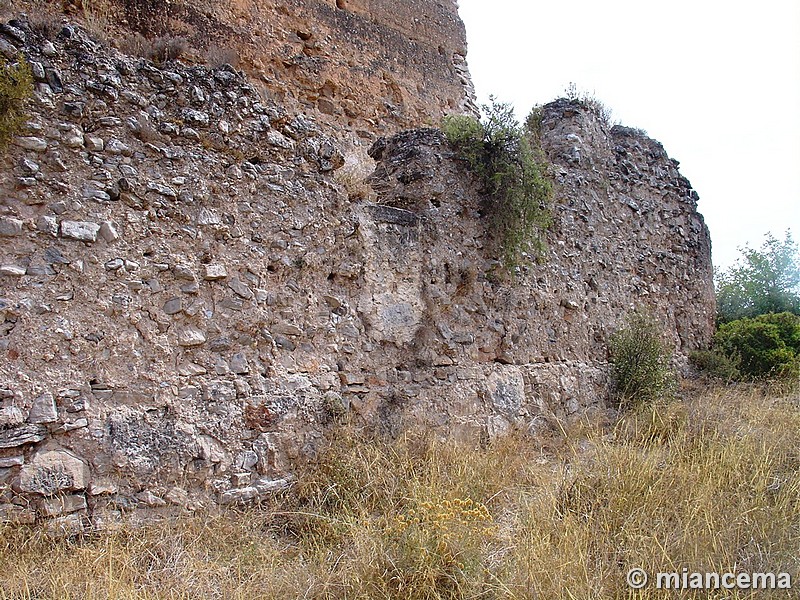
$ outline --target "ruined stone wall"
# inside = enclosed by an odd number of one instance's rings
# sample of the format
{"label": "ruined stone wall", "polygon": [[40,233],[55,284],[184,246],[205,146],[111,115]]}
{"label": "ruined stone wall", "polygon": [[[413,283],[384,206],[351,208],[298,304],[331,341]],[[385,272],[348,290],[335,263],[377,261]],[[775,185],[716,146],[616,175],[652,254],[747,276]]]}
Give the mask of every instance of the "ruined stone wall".
{"label": "ruined stone wall", "polygon": [[377,162],[369,197],[353,201],[333,176],[344,160],[335,131],[283,104],[264,100],[240,71],[168,64],[164,69],[101,47],[72,26],[46,41],[19,24],[0,30],[0,50],[10,57],[23,50],[31,62],[37,86],[28,127],[0,157],[0,518],[25,522],[41,518],[51,527],[73,531],[91,524],[101,528],[126,513],[246,502],[290,485],[335,422],[346,418],[391,435],[413,425],[478,443],[516,427],[536,431],[604,405],[607,391],[606,342],[622,317],[636,304],[652,306],[682,354],[709,341],[713,310],[708,232],[696,210],[696,196],[659,144],[629,129],[610,128],[582,107],[561,100],[544,108],[543,144],[554,165],[556,204],[546,260],[526,265],[515,278],[497,280],[475,182],[436,129],[411,130],[377,142],[370,152]]}
{"label": "ruined stone wall", "polygon": [[[74,18],[87,17],[96,34],[119,46],[131,46],[127,40],[133,32],[144,34],[151,41],[158,38],[181,38],[187,41],[183,59],[214,62],[227,57],[248,73],[261,90],[286,107],[318,114],[319,120],[357,133],[367,140],[424,123],[437,124],[443,115],[471,109],[474,94],[466,64],[466,38],[455,0],[232,0],[227,3],[207,0],[96,0],[62,3]],[[14,0],[18,7],[36,11],[36,0]]]}

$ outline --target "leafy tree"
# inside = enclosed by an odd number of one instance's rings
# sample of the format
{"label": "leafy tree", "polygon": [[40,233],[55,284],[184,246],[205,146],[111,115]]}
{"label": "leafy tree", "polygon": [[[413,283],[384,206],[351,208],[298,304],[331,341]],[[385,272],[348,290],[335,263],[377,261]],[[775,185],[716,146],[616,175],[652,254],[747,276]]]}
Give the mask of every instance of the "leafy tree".
{"label": "leafy tree", "polygon": [[723,323],[742,318],[768,313],[791,312],[800,315],[800,252],[788,230],[783,241],[777,239],[770,234],[766,235],[765,241],[758,251],[747,246],[740,248],[742,256],[735,265],[717,275],[716,286],[719,322]]}

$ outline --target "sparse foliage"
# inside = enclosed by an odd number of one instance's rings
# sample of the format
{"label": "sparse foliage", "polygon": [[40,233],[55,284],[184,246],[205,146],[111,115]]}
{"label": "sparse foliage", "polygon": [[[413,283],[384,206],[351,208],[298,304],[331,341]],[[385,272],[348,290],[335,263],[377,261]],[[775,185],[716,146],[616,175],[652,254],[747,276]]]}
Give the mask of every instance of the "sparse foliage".
{"label": "sparse foliage", "polygon": [[538,137],[525,131],[515,118],[510,104],[496,102],[492,97],[492,104],[484,106],[482,121],[465,115],[445,117],[443,129],[448,139],[480,180],[487,199],[484,210],[490,222],[490,229],[498,246],[498,253],[506,268],[517,266],[524,252],[531,250],[540,256],[544,249],[544,233],[552,220],[549,210],[552,186],[546,174],[547,168],[543,153],[532,146],[531,139],[537,141]]}
{"label": "sparse foliage", "polygon": [[591,111],[607,126],[611,126],[612,122],[612,111],[597,98],[594,93],[583,90],[579,90],[577,86],[574,82],[570,82],[565,91],[566,98],[571,102]]}
{"label": "sparse foliage", "polygon": [[716,349],[698,350],[692,352],[689,356],[690,361],[699,371],[708,376],[725,381],[734,381],[740,379],[741,375],[738,366],[738,357],[731,358],[723,353]]}
{"label": "sparse foliage", "polygon": [[33,80],[30,67],[21,54],[13,64],[0,55],[0,148],[4,147],[20,130],[26,119],[25,104],[31,97],[33,93]]}
{"label": "sparse foliage", "polygon": [[740,249],[742,256],[733,266],[715,275],[719,322],[723,323],[746,317],[752,318],[764,313],[777,313],[787,311],[800,315],[800,251],[791,236],[791,231],[787,231],[782,241],[768,233],[759,251],[746,246]]}
{"label": "sparse foliage", "polygon": [[662,337],[661,329],[653,316],[646,312],[639,310],[630,314],[621,328],[612,335],[609,344],[614,395],[621,407],[626,408],[648,404],[667,397],[675,390],[676,378],[670,366],[672,355]]}

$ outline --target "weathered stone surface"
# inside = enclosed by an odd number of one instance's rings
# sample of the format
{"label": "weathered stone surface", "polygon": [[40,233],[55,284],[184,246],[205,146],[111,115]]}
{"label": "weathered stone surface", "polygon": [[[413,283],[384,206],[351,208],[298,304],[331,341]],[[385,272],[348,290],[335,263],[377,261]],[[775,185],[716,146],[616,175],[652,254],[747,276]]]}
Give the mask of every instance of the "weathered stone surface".
{"label": "weathered stone surface", "polygon": [[0,408],[0,426],[4,427],[15,426],[19,425],[25,422],[25,416],[22,410],[16,406],[8,406]]}
{"label": "weathered stone surface", "polygon": [[219,500],[220,504],[243,504],[256,499],[270,496],[276,493],[290,488],[294,482],[293,478],[272,479],[264,477],[257,480],[253,485],[242,488],[228,490],[222,493]]}
{"label": "weathered stone surface", "polygon": [[20,525],[25,524],[33,524],[37,518],[34,510],[28,507],[25,507],[12,504],[0,504],[0,523],[7,523]]}
{"label": "weathered stone surface", "polygon": [[9,468],[17,466],[21,466],[24,462],[24,456],[20,455],[16,456],[12,456],[8,457],[0,458],[0,468]]}
{"label": "weathered stone surface", "polygon": [[[167,70],[91,42],[78,27],[52,41],[51,53],[32,35],[23,49],[63,91],[49,104],[30,103],[30,135],[47,141],[47,153],[9,145],[0,184],[9,233],[0,248],[0,272],[7,276],[0,301],[2,405],[28,414],[43,389],[56,390],[62,424],[53,423],[49,400],[44,425],[20,422],[20,413],[8,409],[0,436],[0,448],[14,448],[6,475],[28,500],[89,490],[92,505],[115,501],[128,510],[159,504],[141,491],[178,506],[244,502],[268,495],[316,456],[332,424],[342,417],[394,436],[410,426],[478,443],[517,428],[531,431],[604,408],[608,387],[607,340],[632,305],[649,306],[663,326],[679,360],[708,340],[714,311],[707,231],[696,209],[696,195],[658,143],[634,131],[611,127],[580,106],[563,100],[542,108],[542,145],[552,165],[557,197],[543,261],[524,261],[516,271],[500,278],[484,202],[476,183],[437,129],[414,130],[380,139],[366,158],[364,141],[407,122],[437,121],[437,111],[453,112],[459,99],[413,82],[416,65],[394,62],[388,80],[360,74],[350,81],[335,74],[352,70],[330,51],[343,25],[361,25],[342,49],[359,39],[387,41],[386,57],[415,57],[406,38],[424,46],[450,28],[442,22],[383,21],[415,7],[423,14],[452,15],[454,8],[416,0],[407,7],[383,3],[323,11],[323,29],[305,28],[330,62],[316,62],[313,48],[277,60],[265,55],[253,68],[276,67],[268,87],[298,86],[280,103],[265,97],[237,70],[170,63]],[[72,126],[86,127],[96,139],[70,149],[61,133],[76,134]],[[454,66],[448,77],[466,76],[444,40],[445,55],[429,59]],[[345,157],[360,174],[353,189],[336,169]],[[274,15],[276,31],[296,17],[275,14],[270,3],[253,10]],[[83,522],[71,514],[54,517],[77,529]],[[106,508],[92,506],[99,523]],[[25,447],[49,439],[47,448]]]}
{"label": "weathered stone surface", "polygon": [[51,496],[61,491],[78,490],[84,489],[88,486],[90,479],[89,465],[69,451],[61,449],[44,449],[35,453],[32,459],[22,467],[19,478],[19,489],[24,492],[46,496]]}
{"label": "weathered stone surface", "polygon": [[58,414],[54,396],[48,392],[37,397],[33,402],[27,419],[29,423],[40,423],[40,424],[56,422],[58,419]]}
{"label": "weathered stone surface", "polygon": [[61,495],[55,497],[43,499],[40,506],[42,514],[47,517],[55,517],[87,509],[87,504],[85,496],[81,495]]}
{"label": "weathered stone surface", "polygon": [[41,425],[29,424],[15,427],[11,429],[0,431],[0,448],[11,448],[38,442],[44,440],[47,434],[47,428]]}
{"label": "weathered stone surface", "polygon": [[101,226],[95,223],[82,221],[72,221],[66,220],[61,222],[60,226],[60,230],[62,237],[87,242],[96,242],[98,233]]}
{"label": "weathered stone surface", "polygon": [[16,137],[13,139],[14,143],[24,149],[39,152],[45,152],[48,148],[47,140],[37,137],[23,137]]}
{"label": "weathered stone surface", "polygon": [[5,237],[11,237],[20,235],[23,230],[23,223],[21,220],[7,217],[2,217],[0,220],[0,236]]}
{"label": "weathered stone surface", "polygon": [[225,266],[221,264],[210,264],[208,265],[203,265],[203,279],[209,281],[213,281],[227,278],[227,271]]}
{"label": "weathered stone surface", "polygon": [[202,345],[206,342],[206,337],[203,332],[195,327],[190,326],[181,330],[178,336],[178,344],[185,347],[190,347]]}
{"label": "weathered stone surface", "polygon": [[13,277],[21,277],[25,275],[27,271],[25,267],[17,265],[9,264],[0,264],[0,275],[3,275]]}

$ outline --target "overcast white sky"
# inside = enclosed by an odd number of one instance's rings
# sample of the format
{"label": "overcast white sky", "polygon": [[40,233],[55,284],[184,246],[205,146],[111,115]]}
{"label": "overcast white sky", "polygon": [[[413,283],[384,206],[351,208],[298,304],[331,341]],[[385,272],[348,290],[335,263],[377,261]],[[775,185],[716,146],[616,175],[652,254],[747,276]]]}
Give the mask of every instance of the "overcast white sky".
{"label": "overcast white sky", "polygon": [[591,93],[613,111],[612,120],[645,130],[662,144],[700,195],[699,207],[711,231],[715,267],[727,267],[739,256],[738,245],[760,246],[767,231],[781,238],[789,227],[796,242],[800,237],[800,0],[725,1],[713,0],[676,0],[654,3],[637,0],[491,0],[458,0],[459,11],[467,30],[469,66],[481,103],[491,94],[514,105],[521,120],[533,105],[561,97],[570,82]]}

